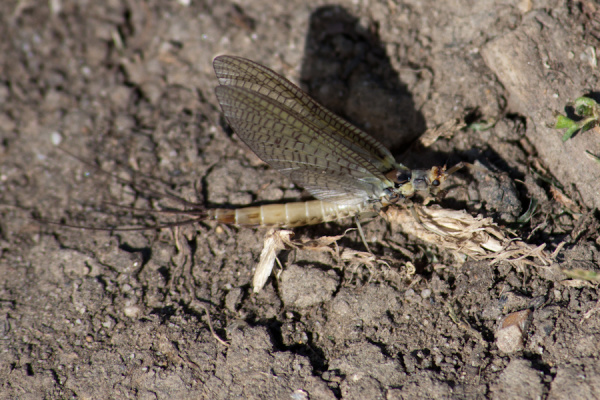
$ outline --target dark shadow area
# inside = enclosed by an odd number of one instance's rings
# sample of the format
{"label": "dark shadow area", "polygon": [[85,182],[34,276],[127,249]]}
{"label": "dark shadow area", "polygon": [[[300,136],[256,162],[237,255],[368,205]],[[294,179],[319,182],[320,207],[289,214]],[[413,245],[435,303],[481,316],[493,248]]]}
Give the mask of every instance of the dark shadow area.
{"label": "dark shadow area", "polygon": [[397,72],[393,69],[379,36],[377,24],[373,23],[367,27],[342,7],[334,5],[320,7],[311,15],[305,48],[305,54],[301,74],[302,86],[310,95],[326,107],[367,132],[383,143],[395,155],[401,154],[406,145],[418,137],[425,129],[425,122],[421,113],[415,109],[413,99],[405,84],[399,81]]}
{"label": "dark shadow area", "polygon": [[[314,337],[314,333],[307,328],[301,321],[301,317],[289,311],[289,314],[294,316],[286,321],[274,318],[266,319],[256,319],[256,314],[245,320],[249,325],[255,327],[262,326],[266,328],[270,336],[274,348],[274,352],[290,352],[308,359],[315,375],[320,375],[325,373],[329,370],[328,357],[318,343],[318,338]],[[306,334],[305,340],[294,341],[294,334],[299,331]],[[335,390],[341,399],[341,394],[334,388],[330,389]]]}
{"label": "dark shadow area", "polygon": [[128,243],[122,243],[119,247],[120,249],[130,253],[138,255],[141,259],[141,263],[138,269],[142,269],[152,257],[152,249],[149,247],[137,247],[133,246]]}
{"label": "dark shadow area", "polygon": [[590,98],[597,102],[598,103],[600,103],[600,92],[598,91],[591,91],[587,92],[582,96]]}
{"label": "dark shadow area", "polygon": [[160,307],[156,307],[152,309],[149,313],[150,315],[154,315],[158,316],[163,324],[166,322],[177,313],[177,309],[174,306],[170,305],[168,306]]}

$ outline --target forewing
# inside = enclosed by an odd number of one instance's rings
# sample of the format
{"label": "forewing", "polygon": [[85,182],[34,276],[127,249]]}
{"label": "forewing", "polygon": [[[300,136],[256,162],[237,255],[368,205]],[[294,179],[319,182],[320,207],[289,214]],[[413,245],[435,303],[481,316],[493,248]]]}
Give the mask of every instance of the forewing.
{"label": "forewing", "polygon": [[216,58],[213,63],[215,71],[221,85],[242,88],[269,98],[296,113],[298,117],[310,119],[315,130],[322,135],[330,136],[343,145],[358,154],[380,171],[384,173],[398,167],[393,157],[388,149],[371,136],[336,115],[318,103],[296,86],[283,77],[268,68],[247,59],[230,56],[221,56]]}
{"label": "forewing", "polygon": [[268,96],[241,87],[219,86],[215,91],[227,120],[237,134],[260,158],[307,190],[316,198],[343,204],[353,204],[379,198],[383,189],[391,184],[379,170],[357,153],[342,144],[331,135],[323,135],[311,119],[301,115],[292,109]]}

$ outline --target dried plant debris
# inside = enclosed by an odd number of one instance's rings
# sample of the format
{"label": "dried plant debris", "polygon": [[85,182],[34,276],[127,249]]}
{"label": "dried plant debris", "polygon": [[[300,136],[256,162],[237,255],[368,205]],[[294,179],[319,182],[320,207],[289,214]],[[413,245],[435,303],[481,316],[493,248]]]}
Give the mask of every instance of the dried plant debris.
{"label": "dried plant debris", "polygon": [[333,236],[326,236],[315,239],[307,239],[293,240],[293,232],[290,230],[283,230],[271,229],[266,234],[264,240],[263,249],[253,277],[253,290],[255,294],[261,291],[272,272],[275,262],[278,262],[277,256],[279,252],[285,249],[305,250],[329,253],[339,264],[343,264],[351,268],[356,268],[360,266],[365,266],[370,269],[374,268],[378,265],[388,265],[387,261],[377,257],[371,253],[363,251],[358,251],[350,249],[344,249],[340,251],[337,241],[344,237],[351,229],[347,230],[344,234]]}
{"label": "dried plant debris", "polygon": [[[375,271],[377,267],[387,267],[388,271],[392,264],[397,261],[388,257],[380,257],[366,251],[355,250],[350,248],[340,248],[337,243],[341,239],[349,232],[355,229],[348,229],[342,235],[326,236],[315,239],[303,239],[293,240],[293,232],[289,230],[270,229],[265,236],[263,249],[254,274],[253,283],[253,290],[255,294],[261,291],[273,270],[275,262],[279,263],[277,256],[281,250],[303,250],[328,253],[333,259],[336,264],[355,272],[359,267],[364,267],[370,271]],[[415,268],[409,260],[404,265],[402,276],[407,277],[414,276]]]}
{"label": "dried plant debris", "polygon": [[529,245],[517,238],[511,238],[508,232],[495,224],[491,218],[474,217],[463,211],[444,209],[437,205],[424,207],[413,205],[412,212],[405,210],[391,207],[383,214],[391,224],[425,242],[434,244],[443,249],[451,251],[458,260],[465,260],[467,256],[476,259],[490,259],[493,264],[503,261],[507,262],[520,269],[528,265],[550,265],[550,257],[544,249],[545,245],[537,246]]}
{"label": "dried plant debris", "polygon": [[593,287],[592,283],[595,284],[600,283],[600,273],[595,270],[590,270],[579,268],[572,269],[562,269],[562,271],[570,280],[570,284],[569,281],[563,281],[562,283],[567,286],[578,287]]}
{"label": "dried plant debris", "polygon": [[424,134],[419,137],[418,142],[421,146],[426,147],[430,147],[434,143],[441,137],[447,138],[451,138],[455,134],[466,127],[466,123],[461,119],[455,119],[447,121],[439,126],[428,129]]}
{"label": "dried plant debris", "polygon": [[[438,206],[419,206],[413,205],[410,209],[394,207],[390,207],[382,214],[394,229],[399,229],[427,243],[434,244],[440,248],[449,251],[462,263],[469,257],[477,260],[488,259],[492,265],[502,261],[507,262],[520,270],[528,265],[540,265],[547,266],[551,264],[551,257],[545,250],[545,245],[537,246],[530,245],[517,238],[511,237],[510,233],[495,224],[491,218],[474,217],[463,211],[445,209]],[[337,243],[348,231],[341,235],[323,237],[311,240],[292,240],[293,232],[289,230],[276,230],[272,229],[265,236],[263,249],[254,276],[253,289],[255,293],[260,291],[271,274],[279,252],[285,249],[294,249],[327,252],[338,262],[351,267],[365,266],[370,269],[380,265],[389,265],[390,260],[379,258],[368,252],[346,249],[340,250]]]}
{"label": "dried plant debris", "polygon": [[253,279],[253,289],[254,293],[258,293],[264,286],[264,285],[271,274],[278,253],[288,247],[292,247],[291,238],[293,231],[289,230],[278,230],[272,229],[264,236],[264,242],[259,261],[256,268]]}

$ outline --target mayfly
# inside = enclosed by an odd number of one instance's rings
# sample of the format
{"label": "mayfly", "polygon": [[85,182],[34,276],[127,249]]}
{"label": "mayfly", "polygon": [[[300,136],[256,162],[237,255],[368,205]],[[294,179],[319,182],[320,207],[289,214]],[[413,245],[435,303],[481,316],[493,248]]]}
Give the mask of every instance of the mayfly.
{"label": "mayfly", "polygon": [[229,209],[207,209],[207,218],[228,224],[291,227],[322,223],[373,212],[380,208],[411,197],[418,191],[428,191],[441,185],[449,175],[462,166],[458,165],[447,171],[445,167],[412,170],[396,162],[389,150],[371,136],[329,111],[292,83],[270,69],[247,59],[231,56],[219,56],[214,59],[213,66],[220,84],[215,91],[226,120],[240,138],[257,156],[311,194],[317,200]]}

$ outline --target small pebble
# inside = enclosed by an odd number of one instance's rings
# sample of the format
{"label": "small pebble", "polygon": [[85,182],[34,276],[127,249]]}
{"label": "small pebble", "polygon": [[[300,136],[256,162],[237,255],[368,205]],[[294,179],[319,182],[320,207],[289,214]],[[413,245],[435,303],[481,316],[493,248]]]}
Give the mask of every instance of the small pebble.
{"label": "small pebble", "polygon": [[506,354],[510,354],[524,349],[524,336],[528,324],[531,311],[527,309],[522,311],[514,312],[506,316],[502,322],[500,329],[496,333],[496,345],[498,346],[499,350]]}
{"label": "small pebble", "polygon": [[124,308],[123,311],[126,316],[130,318],[135,318],[139,315],[141,311],[139,307],[137,306],[128,306]]}
{"label": "small pebble", "polygon": [[62,135],[58,132],[55,131],[51,133],[51,141],[53,145],[57,146],[61,144],[62,140]]}

